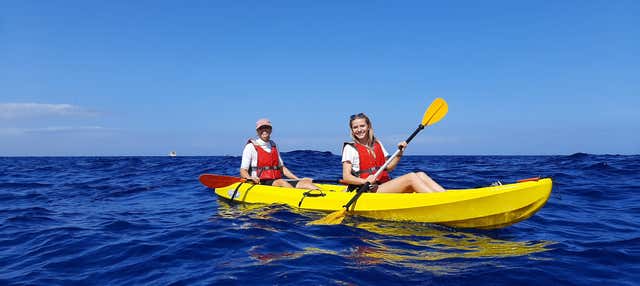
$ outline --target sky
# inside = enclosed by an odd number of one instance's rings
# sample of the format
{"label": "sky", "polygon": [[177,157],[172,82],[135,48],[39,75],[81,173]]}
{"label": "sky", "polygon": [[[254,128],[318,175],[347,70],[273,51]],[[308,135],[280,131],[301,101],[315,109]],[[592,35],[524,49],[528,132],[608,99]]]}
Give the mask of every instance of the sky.
{"label": "sky", "polygon": [[342,142],[349,140],[348,116],[362,111],[371,117],[376,135],[389,150],[413,133],[430,103],[439,96],[447,101],[450,110],[444,119],[422,131],[407,148],[408,155],[560,155],[581,152],[596,154],[640,154],[640,1],[221,1],[20,1],[0,1],[0,156],[164,156],[174,150],[179,155],[240,155],[248,138],[255,137],[255,120],[266,116],[274,125],[272,137],[281,151],[306,150],[341,152]]}

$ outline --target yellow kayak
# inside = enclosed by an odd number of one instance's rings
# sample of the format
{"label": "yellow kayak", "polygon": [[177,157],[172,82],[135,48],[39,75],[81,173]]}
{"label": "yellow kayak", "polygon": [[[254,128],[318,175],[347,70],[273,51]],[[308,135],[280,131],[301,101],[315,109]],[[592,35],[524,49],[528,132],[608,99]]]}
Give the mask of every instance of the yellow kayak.
{"label": "yellow kayak", "polygon": [[[439,193],[364,193],[350,209],[351,214],[377,219],[395,221],[412,221],[439,224],[459,228],[493,229],[505,227],[528,218],[545,205],[552,189],[552,180],[547,178],[509,184],[472,189],[457,189]],[[309,191],[301,189],[256,185],[244,182],[236,182],[222,187],[218,187],[213,190],[219,197],[236,202],[256,204],[285,204],[295,208],[332,212],[340,210],[354,196],[356,192],[344,192],[345,185],[317,184],[322,190]]]}

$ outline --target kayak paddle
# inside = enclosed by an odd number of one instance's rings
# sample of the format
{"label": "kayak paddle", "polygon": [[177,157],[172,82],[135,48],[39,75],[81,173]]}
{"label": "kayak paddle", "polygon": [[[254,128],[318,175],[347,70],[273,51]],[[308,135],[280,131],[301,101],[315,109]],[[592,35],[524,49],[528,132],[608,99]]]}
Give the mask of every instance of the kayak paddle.
{"label": "kayak paddle", "polygon": [[[436,98],[430,105],[424,114],[421,123],[413,133],[409,137],[406,141],[408,143],[423,129],[427,126],[434,124],[442,119],[447,114],[448,108],[446,101],[441,98]],[[363,193],[370,187],[370,182],[367,182],[362,185],[348,203],[343,206],[343,209],[334,212],[320,219],[308,223],[308,225],[331,224],[340,224],[344,219],[352,204],[354,204],[361,195]],[[374,175],[376,179],[386,168],[391,161],[401,152],[400,147],[380,168]]]}
{"label": "kayak paddle", "polygon": [[[251,180],[238,177],[229,176],[212,174],[203,174],[199,176],[199,181],[204,185],[210,188],[220,188],[228,186],[232,184],[240,182],[244,182],[253,183],[253,181]],[[313,180],[314,183],[339,184],[343,184],[341,180]],[[297,179],[283,179],[286,181],[294,181]]]}
{"label": "kayak paddle", "polygon": [[225,187],[232,184],[240,182],[245,182],[248,180],[241,178],[237,177],[220,175],[210,174],[204,174],[199,176],[199,181],[204,185],[210,188],[218,188]]}

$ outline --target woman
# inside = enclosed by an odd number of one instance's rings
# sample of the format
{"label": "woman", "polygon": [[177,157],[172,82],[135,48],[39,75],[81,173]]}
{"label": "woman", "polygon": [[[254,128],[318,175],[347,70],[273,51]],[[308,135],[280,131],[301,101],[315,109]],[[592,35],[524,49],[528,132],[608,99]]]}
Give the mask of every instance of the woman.
{"label": "woman", "polygon": [[[298,188],[313,190],[320,189],[312,183],[312,179],[308,178],[304,178],[300,179],[289,170],[283,163],[275,143],[271,139],[272,125],[269,119],[259,119],[256,123],[257,138],[248,140],[243,151],[240,172],[241,177],[252,181],[257,184],[270,185],[281,187]],[[289,182],[283,179],[283,175],[294,180]]]}
{"label": "woman", "polygon": [[439,192],[445,192],[444,188],[438,184],[423,172],[415,172],[409,173],[394,179],[389,178],[388,172],[394,170],[401,158],[404,150],[407,145],[405,141],[399,143],[398,147],[401,151],[389,164],[377,179],[373,176],[385,162],[388,154],[382,144],[375,138],[370,119],[364,113],[360,113],[350,116],[349,125],[353,142],[348,142],[344,144],[342,155],[343,173],[343,181],[350,185],[355,186],[364,185],[367,181],[375,187],[372,189],[379,193],[403,193],[418,192],[422,193]]}

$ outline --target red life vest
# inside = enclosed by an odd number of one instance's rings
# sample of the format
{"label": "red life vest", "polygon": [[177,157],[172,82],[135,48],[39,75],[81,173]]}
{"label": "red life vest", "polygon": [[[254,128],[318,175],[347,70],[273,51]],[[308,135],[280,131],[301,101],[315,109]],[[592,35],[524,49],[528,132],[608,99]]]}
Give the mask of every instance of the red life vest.
{"label": "red life vest", "polygon": [[251,143],[257,152],[257,166],[251,166],[251,168],[254,168],[258,177],[262,180],[268,180],[279,179],[283,177],[282,166],[279,160],[279,154],[276,146],[273,141],[268,141],[271,145],[271,152],[268,152],[258,145],[251,140],[247,143]]}
{"label": "red life vest", "polygon": [[[374,144],[374,151],[375,157],[370,153],[370,149],[363,145],[358,143],[352,142],[345,143],[356,148],[359,156],[359,170],[361,171],[356,172],[352,170],[352,173],[356,176],[358,176],[365,179],[369,176],[375,174],[380,168],[385,163],[386,159],[382,150],[381,144],[377,140]],[[387,171],[385,169],[376,180],[377,182],[382,183],[389,181],[391,179]]]}

